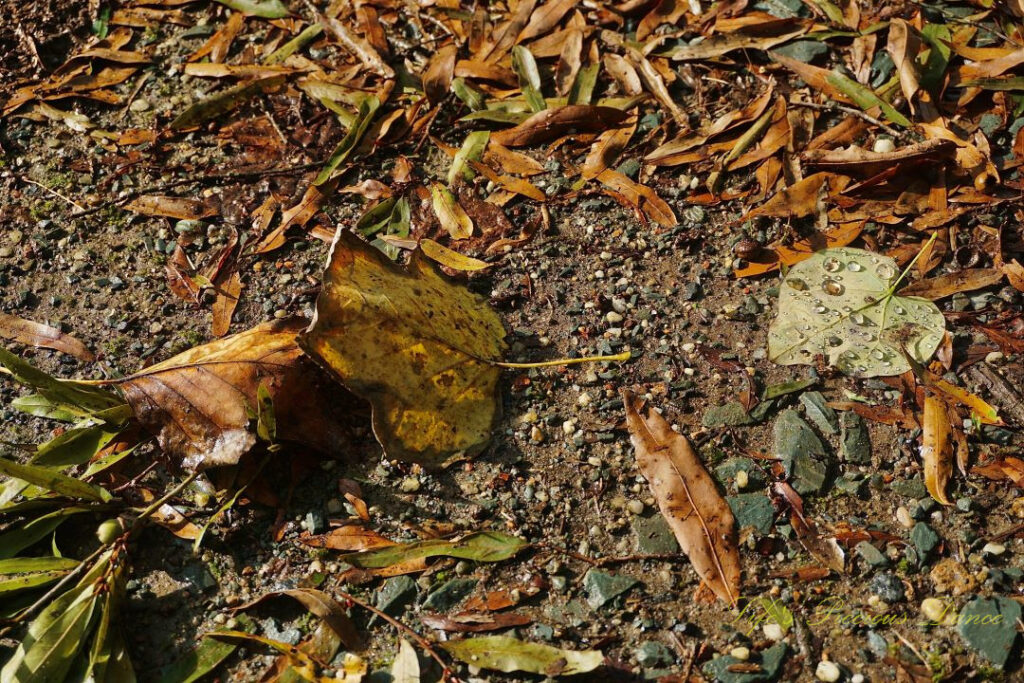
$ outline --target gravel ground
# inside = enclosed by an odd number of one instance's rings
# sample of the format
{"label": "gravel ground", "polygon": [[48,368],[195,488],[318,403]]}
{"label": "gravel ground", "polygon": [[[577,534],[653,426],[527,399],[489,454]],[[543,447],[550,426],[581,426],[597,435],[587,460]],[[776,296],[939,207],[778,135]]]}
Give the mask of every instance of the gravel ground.
{"label": "gravel ground", "polygon": [[[655,184],[682,220],[672,230],[644,224],[608,197],[586,193],[550,203],[550,223],[468,286],[488,296],[507,323],[515,361],[632,351],[629,363],[507,371],[503,417],[492,446],[476,460],[435,472],[385,460],[368,432],[335,460],[316,460],[285,450],[266,485],[285,501],[285,481],[295,483],[280,541],[272,538],[275,509],[247,499],[212,529],[199,554],[158,527],[148,530],[137,542],[126,610],[131,657],[145,680],[195,643],[197,634],[237,618],[231,608],[270,590],[314,583],[324,574],[329,588],[343,569],[329,552],[301,545],[298,537],[351,517],[338,482],[357,481],[375,529],[395,540],[486,528],[509,531],[546,546],[496,565],[441,560],[423,575],[372,581],[345,589],[380,605],[421,633],[444,637],[418,623],[420,611],[452,612],[469,597],[501,589],[518,590],[520,611],[535,621],[514,631],[522,638],[577,649],[599,647],[611,664],[596,680],[636,680],[699,672],[712,657],[756,658],[781,637],[789,646],[779,676],[784,680],[907,680],[925,664],[938,679],[1021,680],[1019,657],[1000,673],[955,625],[922,625],[937,598],[962,610],[974,595],[1019,597],[1024,550],[1019,533],[999,537],[1024,519],[1020,491],[976,477],[955,477],[953,508],[935,505],[924,488],[916,433],[869,422],[870,453],[836,461],[823,494],[805,496],[805,515],[829,530],[869,531],[874,544],[847,543],[848,573],[802,581],[791,572],[814,563],[765,494],[774,476],[762,455],[779,454],[772,427],[787,409],[801,414],[833,454],[849,454],[841,435],[798,392],[780,398],[759,424],[729,425],[708,417],[710,409],[732,403],[745,386],[739,375],[720,370],[699,348],[702,343],[746,367],[765,386],[806,378],[827,400],[844,400],[847,391],[886,404],[899,395],[889,384],[773,364],[765,359],[766,330],[775,309],[778,282],[771,278],[739,282],[731,276],[734,244],[744,238],[768,243],[787,228],[773,222],[740,226],[735,209],[687,205],[690,177],[663,172]],[[214,256],[232,228],[248,230],[248,215],[272,191],[293,205],[305,187],[304,174],[198,187],[194,191],[219,203],[222,216],[180,233],[174,220],[141,217],[112,207],[84,218],[73,216],[73,201],[85,204],[186,173],[202,175],[268,152],[197,133],[151,154],[111,153],[60,124],[13,117],[0,121],[0,310],[71,331],[99,354],[96,366],[43,350],[19,349],[34,364],[65,377],[128,372],[211,339],[209,307],[191,306],[169,293],[163,266],[176,241],[198,265]],[[619,389],[635,386],[692,440],[734,506],[749,504],[741,536],[745,597],[770,596],[791,609],[798,622],[787,635],[760,625],[756,609],[742,613],[694,597],[700,579],[684,560],[630,559],[679,552],[636,465],[625,429]],[[269,318],[311,314],[328,245],[306,237],[243,264],[244,293],[231,329],[237,332]],[[194,96],[199,83],[156,68],[118,125],[144,128],[181,110]],[[314,624],[297,608],[275,604],[249,610],[267,636],[296,643]],[[362,654],[374,672],[386,669],[396,650],[395,630],[355,610],[372,643]],[[1,407],[5,443],[28,444],[44,440],[49,425]],[[39,36],[42,52],[72,35],[55,27],[71,25],[61,7],[22,20]],[[164,26],[155,43],[160,65],[173,64],[205,39],[182,37],[185,28]],[[223,680],[255,680],[274,657],[246,647],[229,659]],[[341,194],[317,220],[326,227],[351,225],[362,212],[361,199]],[[980,458],[1009,448],[1009,431],[988,430],[976,445]],[[992,356],[988,365],[1018,387],[1024,379],[1017,358]],[[412,160],[423,175],[446,168],[446,157],[426,148]],[[557,154],[537,186],[552,193],[564,183]],[[991,298],[967,306],[1020,306],[1016,292],[995,290]],[[352,181],[382,177],[390,161],[373,157]],[[542,221],[534,207],[509,215],[515,229]],[[114,125],[120,111],[88,109],[100,125]],[[484,680],[535,680],[530,677],[468,671]],[[896,623],[870,626],[857,616],[884,614]],[[458,146],[462,133],[438,125],[445,142]],[[19,390],[0,383],[0,403],[6,406]],[[281,164],[320,158],[311,148]],[[5,30],[0,48],[23,51]],[[16,74],[30,69],[21,56],[12,65]],[[728,671],[721,680],[754,680]],[[276,112],[288,104],[269,98]]]}

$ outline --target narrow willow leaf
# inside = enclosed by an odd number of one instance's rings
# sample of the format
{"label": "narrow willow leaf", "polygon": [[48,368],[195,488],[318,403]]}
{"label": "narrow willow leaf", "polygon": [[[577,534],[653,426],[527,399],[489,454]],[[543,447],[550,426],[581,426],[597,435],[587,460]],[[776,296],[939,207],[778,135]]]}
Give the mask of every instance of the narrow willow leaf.
{"label": "narrow willow leaf", "polygon": [[247,81],[213,94],[191,105],[170,123],[170,130],[179,130],[189,128],[209,120],[219,117],[259,94],[268,92],[282,85],[287,80],[287,75],[282,74],[259,79]]}
{"label": "narrow willow leaf", "polygon": [[885,118],[891,122],[901,126],[909,127],[913,125],[906,117],[901,114],[890,104],[879,97],[875,92],[837,71],[832,71],[826,78],[828,83],[853,100],[861,109],[868,110],[876,106],[880,108]]}
{"label": "narrow willow leaf", "polygon": [[935,304],[925,299],[893,295],[899,272],[894,259],[860,249],[845,247],[820,251],[790,269],[780,288],[778,316],[769,329],[768,341],[769,359],[780,364],[813,364],[816,355],[823,355],[829,363],[849,375],[861,378],[898,375],[911,369],[905,351],[918,363],[925,363],[940,345],[945,329],[945,319]]}
{"label": "narrow willow leaf", "polygon": [[119,430],[111,430],[102,426],[94,426],[78,429],[70,429],[61,434],[38,448],[36,453],[32,458],[32,464],[41,466],[66,466],[83,464],[87,462],[102,449],[118,434]]}
{"label": "narrow willow leaf", "polygon": [[595,61],[587,64],[582,67],[577,74],[574,80],[567,97],[567,103],[571,105],[587,105],[591,104],[598,74],[601,67],[600,63]]}
{"label": "narrow willow leaf", "polygon": [[[238,643],[208,637],[200,640],[198,644],[165,668],[160,672],[159,683],[192,683],[202,678],[215,669],[237,649]],[[239,615],[237,619],[242,630],[248,632],[254,628],[252,621],[244,615]],[[216,635],[215,631],[206,635]]]}
{"label": "narrow willow leaf", "polygon": [[512,557],[529,545],[526,541],[513,536],[497,532],[477,532],[455,541],[435,539],[381,548],[340,556],[341,560],[365,569],[386,567],[418,559],[440,556],[444,556],[481,562],[496,562]]}
{"label": "narrow willow leaf", "polygon": [[273,400],[265,383],[261,383],[258,387],[257,392],[257,435],[266,442],[274,443],[276,439],[276,420],[274,410]]}
{"label": "narrow willow leaf", "polygon": [[33,394],[16,398],[9,404],[12,408],[33,416],[67,422],[72,422],[89,415],[88,411],[80,410],[68,405],[55,403],[41,394]]}
{"label": "narrow willow leaf", "polygon": [[473,666],[506,672],[520,671],[556,677],[590,672],[602,665],[604,657],[600,651],[594,650],[574,651],[561,649],[546,645],[531,643],[505,636],[485,636],[443,643],[442,647],[453,656]]}
{"label": "narrow willow leaf", "polygon": [[480,161],[489,140],[490,131],[476,131],[468,134],[461,147],[454,156],[447,178],[448,185],[453,186],[460,177],[466,180],[471,180],[475,174],[468,166],[468,161]]}
{"label": "narrow willow leaf", "polygon": [[279,19],[289,16],[290,12],[281,0],[215,0],[219,3],[244,14],[248,16],[254,16],[269,19]]}
{"label": "narrow willow leaf", "polygon": [[431,192],[433,209],[442,227],[454,240],[465,239],[472,235],[474,226],[472,220],[451,192],[439,183],[434,183],[431,187]]}
{"label": "narrow willow leaf", "polygon": [[470,85],[462,78],[454,78],[451,84],[451,88],[455,95],[467,105],[472,112],[483,111],[486,107],[484,94]]}
{"label": "narrow willow leaf", "polygon": [[363,100],[359,107],[359,113],[346,135],[338,144],[324,168],[314,181],[314,185],[318,186],[322,185],[330,180],[334,172],[349,156],[358,146],[380,106],[380,100],[374,96],[369,96]]}
{"label": "narrow willow leaf", "polygon": [[99,597],[94,589],[94,584],[109,567],[110,555],[108,551],[76,586],[64,593],[48,605],[29,626],[27,632],[11,657],[0,672],[0,680],[22,683],[45,683],[64,680],[78,653],[84,646],[93,621]]}
{"label": "narrow willow leaf", "polygon": [[70,516],[86,511],[86,508],[78,507],[62,508],[46,515],[29,520],[21,525],[0,534],[0,559],[12,558],[24,549],[34,544],[47,536]]}
{"label": "narrow willow leaf", "polygon": [[951,440],[951,427],[945,402],[939,396],[929,395],[925,397],[923,416],[923,428],[920,451],[924,466],[924,480],[928,491],[934,500],[944,505],[953,505],[946,492],[952,474],[953,462],[953,450]]}
{"label": "narrow willow leaf", "polygon": [[541,79],[535,58],[527,48],[521,45],[517,45],[512,48],[512,64],[519,80],[519,84],[525,99],[532,111],[539,112],[546,109],[547,105],[541,93]]}
{"label": "narrow willow leaf", "polygon": [[4,578],[0,578],[0,598],[5,598],[9,595],[25,590],[33,589],[53,583],[67,575],[69,570],[50,570],[25,574]]}
{"label": "narrow willow leaf", "polygon": [[311,42],[322,34],[323,28],[322,24],[317,23],[309,26],[305,29],[297,36],[289,41],[262,60],[263,64],[271,65],[280,63],[300,49]]}
{"label": "narrow willow leaf", "polygon": [[395,209],[398,199],[392,196],[384,199],[364,213],[356,223],[354,228],[365,236],[371,236],[381,231],[389,222]]}
{"label": "narrow willow leaf", "polygon": [[0,560],[0,575],[11,575],[44,571],[71,570],[80,563],[74,559],[59,557],[14,557]]}
{"label": "narrow willow leaf", "polygon": [[59,380],[39,370],[0,346],[0,363],[18,382],[32,387],[40,392],[40,394],[55,404],[65,404],[92,412],[100,411],[116,407],[125,403],[118,396],[102,388],[80,384],[73,381]]}
{"label": "narrow willow leaf", "polygon": [[108,580],[101,608],[101,615],[89,654],[87,671],[84,677],[85,681],[128,683],[134,683],[135,675],[126,648],[118,621],[125,588],[124,572],[126,565],[122,562],[114,569],[113,574]]}
{"label": "narrow willow leaf", "polygon": [[442,245],[428,238],[424,238],[420,241],[419,245],[424,254],[436,262],[453,270],[466,271],[476,271],[485,269],[493,265],[489,263],[467,256]]}
{"label": "narrow willow leaf", "polygon": [[0,457],[0,474],[4,474],[30,483],[67,497],[106,502],[112,499],[111,494],[102,488],[68,476],[52,469],[33,465],[24,465]]}

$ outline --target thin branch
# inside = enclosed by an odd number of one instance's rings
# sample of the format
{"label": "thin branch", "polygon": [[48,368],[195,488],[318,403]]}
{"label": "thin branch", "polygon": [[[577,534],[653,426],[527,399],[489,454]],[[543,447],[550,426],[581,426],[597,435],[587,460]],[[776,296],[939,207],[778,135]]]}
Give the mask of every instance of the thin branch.
{"label": "thin branch", "polygon": [[59,198],[69,204],[75,207],[78,211],[72,215],[83,215],[81,214],[87,210],[84,207],[57,191],[24,175],[20,174],[17,177],[24,182],[40,187],[45,191]]}
{"label": "thin branch", "polygon": [[421,648],[442,667],[442,680],[454,683],[459,683],[459,679],[454,676],[448,664],[437,652],[426,638],[408,626],[375,607],[339,589],[335,589],[336,595],[369,611],[410,636]]}
{"label": "thin branch", "polygon": [[895,138],[901,140],[905,137],[904,133],[895,129],[876,118],[869,115],[861,110],[830,102],[822,104],[804,101],[794,101],[789,104],[824,111],[840,111],[860,118],[868,122],[881,128],[890,135]]}

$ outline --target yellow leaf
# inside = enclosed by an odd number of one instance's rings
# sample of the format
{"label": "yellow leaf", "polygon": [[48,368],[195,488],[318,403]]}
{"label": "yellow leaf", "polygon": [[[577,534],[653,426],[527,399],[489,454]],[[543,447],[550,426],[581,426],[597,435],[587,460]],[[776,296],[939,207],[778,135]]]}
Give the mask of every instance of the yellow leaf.
{"label": "yellow leaf", "polygon": [[490,438],[492,427],[499,415],[498,382],[501,370],[495,364],[506,350],[502,321],[481,297],[448,280],[417,250],[406,268],[396,265],[380,252],[349,232],[338,232],[324,279],[324,287],[317,303],[317,315],[311,330],[300,337],[300,345],[355,393],[373,404],[373,431],[389,457],[435,465],[460,452],[473,453],[482,449]]}
{"label": "yellow leaf", "polygon": [[925,398],[921,452],[924,465],[924,475],[926,487],[933,498],[943,505],[952,505],[945,491],[952,473],[952,448],[950,440],[951,429],[946,406],[940,398],[930,395]]}
{"label": "yellow leaf", "polygon": [[470,257],[448,248],[429,238],[424,238],[420,243],[420,248],[425,255],[440,264],[458,271],[475,271],[489,268],[492,264]]}
{"label": "yellow leaf", "polygon": [[452,193],[438,182],[431,186],[431,192],[434,211],[440,221],[442,228],[446,230],[453,239],[464,239],[470,237],[473,233],[473,221],[457,201]]}

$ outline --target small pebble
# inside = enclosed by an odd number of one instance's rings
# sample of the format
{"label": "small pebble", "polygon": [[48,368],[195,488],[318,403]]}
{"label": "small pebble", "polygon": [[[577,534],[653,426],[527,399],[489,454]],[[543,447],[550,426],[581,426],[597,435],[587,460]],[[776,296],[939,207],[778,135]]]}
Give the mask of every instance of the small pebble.
{"label": "small pebble", "polygon": [[730,655],[736,659],[743,661],[747,661],[750,656],[750,652],[749,648],[743,646],[734,648],[730,651]]}
{"label": "small pebble", "polygon": [[746,488],[749,483],[749,476],[745,470],[740,470],[736,472],[735,479],[735,484],[737,489],[742,489]]}
{"label": "small pebble", "polygon": [[762,629],[766,638],[773,641],[779,641],[783,639],[785,635],[782,628],[779,624],[773,622],[762,624]]}
{"label": "small pebble", "polygon": [[994,351],[987,354],[984,359],[986,363],[991,364],[999,364],[1005,358],[1005,354],[999,351]]}
{"label": "small pebble", "polygon": [[989,542],[982,548],[982,552],[987,555],[996,556],[1002,555],[1006,550],[1006,546],[1002,544]]}
{"label": "small pebble", "polygon": [[900,525],[908,529],[913,527],[915,523],[908,509],[903,506],[899,506],[896,511],[896,518]]}
{"label": "small pebble", "polygon": [[892,139],[887,137],[880,137],[875,140],[873,147],[873,152],[881,154],[885,154],[893,152],[895,149],[895,145]]}
{"label": "small pebble", "polygon": [[562,427],[563,433],[568,436],[571,436],[576,430],[576,423],[572,420],[568,420],[562,423]]}
{"label": "small pebble", "polygon": [[828,683],[834,683],[840,679],[841,675],[841,671],[837,665],[833,662],[827,661],[822,661],[818,663],[815,671],[815,675],[818,680]]}
{"label": "small pebble", "polygon": [[859,673],[854,675],[850,678],[851,683],[865,683],[865,676]]}
{"label": "small pebble", "polygon": [[921,603],[920,608],[923,616],[931,623],[941,623],[945,625],[950,625],[951,618],[955,624],[955,612],[948,609],[948,605],[944,602],[936,598],[926,598]]}
{"label": "small pebble", "polygon": [[148,100],[141,98],[139,98],[132,101],[129,107],[132,112],[143,112],[148,110],[152,107]]}
{"label": "small pebble", "polygon": [[619,323],[623,321],[623,316],[619,313],[613,310],[608,312],[605,317],[607,322],[613,324]]}
{"label": "small pebble", "polygon": [[414,476],[404,478],[400,485],[400,490],[405,493],[413,493],[419,491],[421,487],[420,479]]}
{"label": "small pebble", "polygon": [[536,443],[540,443],[544,441],[544,433],[538,426],[534,425],[531,429],[530,437],[532,441]]}
{"label": "small pebble", "polygon": [[582,392],[577,399],[577,404],[584,407],[590,404],[593,400],[591,396],[588,392]]}
{"label": "small pebble", "polygon": [[635,515],[639,515],[643,513],[645,507],[643,502],[638,500],[630,500],[627,504],[627,508],[629,512]]}

